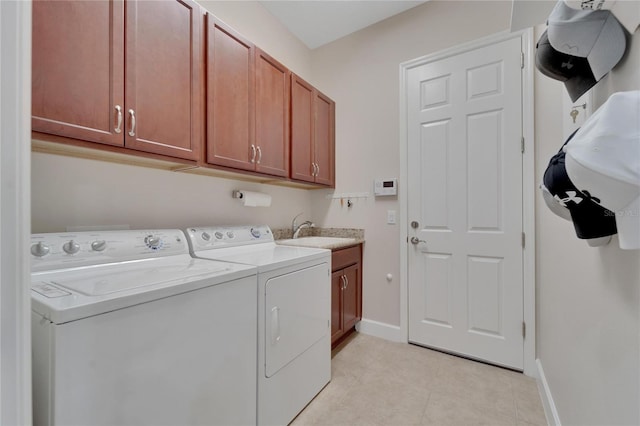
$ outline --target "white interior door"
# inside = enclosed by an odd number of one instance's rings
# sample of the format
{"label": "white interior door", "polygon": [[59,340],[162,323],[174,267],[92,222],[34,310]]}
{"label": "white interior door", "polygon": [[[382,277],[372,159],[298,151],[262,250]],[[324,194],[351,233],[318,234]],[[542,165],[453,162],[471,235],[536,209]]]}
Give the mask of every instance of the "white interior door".
{"label": "white interior door", "polygon": [[411,68],[407,74],[408,164],[408,283],[409,341],[518,369],[523,369],[523,346],[522,151],[522,95],[521,40],[517,37]]}

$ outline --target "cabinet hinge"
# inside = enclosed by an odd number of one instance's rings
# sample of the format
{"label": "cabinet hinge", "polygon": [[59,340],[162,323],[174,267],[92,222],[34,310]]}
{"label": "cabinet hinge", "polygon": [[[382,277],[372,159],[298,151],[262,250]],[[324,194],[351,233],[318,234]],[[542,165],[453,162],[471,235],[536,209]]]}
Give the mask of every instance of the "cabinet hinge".
{"label": "cabinet hinge", "polygon": [[522,325],[522,334],[523,340],[526,336],[526,324],[523,320]]}
{"label": "cabinet hinge", "polygon": [[521,139],[521,153],[523,153],[524,155],[525,149],[525,139],[523,136]]}
{"label": "cabinet hinge", "polygon": [[522,248],[525,248],[526,238],[525,239],[525,234],[523,231],[521,235],[521,240]]}
{"label": "cabinet hinge", "polygon": [[525,61],[525,57],[524,52],[521,52],[521,69],[524,69]]}

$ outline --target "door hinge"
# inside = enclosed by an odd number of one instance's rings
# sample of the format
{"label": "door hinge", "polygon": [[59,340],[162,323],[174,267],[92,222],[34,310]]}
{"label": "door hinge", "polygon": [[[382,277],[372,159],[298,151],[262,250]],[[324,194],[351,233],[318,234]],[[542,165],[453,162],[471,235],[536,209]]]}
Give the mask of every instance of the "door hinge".
{"label": "door hinge", "polygon": [[522,334],[523,340],[526,336],[526,324],[523,320],[522,325]]}
{"label": "door hinge", "polygon": [[521,52],[521,69],[524,69],[525,61],[525,57],[524,52]]}
{"label": "door hinge", "polygon": [[525,149],[525,139],[523,136],[521,139],[521,153],[523,153],[524,155]]}
{"label": "door hinge", "polygon": [[521,235],[521,240],[522,248],[525,248],[526,238],[525,239],[525,234],[523,231]]}

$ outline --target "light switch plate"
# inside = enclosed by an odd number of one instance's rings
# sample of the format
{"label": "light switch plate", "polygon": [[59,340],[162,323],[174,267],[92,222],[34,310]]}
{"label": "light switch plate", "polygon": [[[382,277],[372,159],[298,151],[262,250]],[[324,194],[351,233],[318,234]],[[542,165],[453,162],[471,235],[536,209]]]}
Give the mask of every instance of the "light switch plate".
{"label": "light switch plate", "polygon": [[396,224],[396,211],[394,210],[388,210],[387,213],[387,224]]}

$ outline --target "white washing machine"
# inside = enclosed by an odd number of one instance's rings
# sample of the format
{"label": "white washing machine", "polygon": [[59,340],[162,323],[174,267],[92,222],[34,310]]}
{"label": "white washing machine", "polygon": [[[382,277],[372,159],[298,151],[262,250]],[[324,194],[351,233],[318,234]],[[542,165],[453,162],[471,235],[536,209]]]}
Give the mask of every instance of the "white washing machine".
{"label": "white washing machine", "polygon": [[331,311],[331,254],[329,250],[277,245],[268,226],[217,227],[193,227],[187,229],[191,251],[195,257],[257,266],[258,273],[258,425],[286,425],[303,409],[330,380],[331,374],[330,321]]}
{"label": "white washing machine", "polygon": [[186,236],[179,230],[140,230],[134,231],[83,232],[32,235],[32,324],[34,425],[247,425],[256,423],[257,298],[256,291],[256,267],[194,259],[189,253]]}

